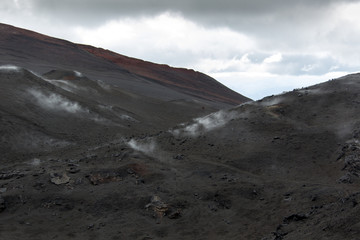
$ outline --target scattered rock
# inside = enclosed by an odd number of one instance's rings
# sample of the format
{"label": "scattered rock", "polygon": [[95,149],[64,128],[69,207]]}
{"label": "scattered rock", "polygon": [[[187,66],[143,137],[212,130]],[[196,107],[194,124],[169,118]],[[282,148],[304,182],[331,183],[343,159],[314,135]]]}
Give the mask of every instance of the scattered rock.
{"label": "scattered rock", "polygon": [[169,219],[177,219],[181,217],[181,214],[180,209],[175,209],[177,210],[171,211],[167,214]]}
{"label": "scattered rock", "polygon": [[16,177],[16,178],[20,178],[25,176],[25,174],[18,171],[15,171],[11,172],[6,172],[0,173],[0,180],[5,180],[10,179]]}
{"label": "scattered rock", "polygon": [[75,185],[79,185],[83,183],[83,179],[81,178],[77,178],[75,181]]}
{"label": "scattered rock", "polygon": [[156,224],[160,224],[163,217],[169,209],[168,205],[162,201],[160,197],[155,195],[151,197],[150,203],[149,203],[144,207],[147,209],[151,208],[154,212],[155,216],[157,220]]}
{"label": "scattered rock", "polygon": [[346,174],[339,178],[338,181],[340,183],[348,183],[346,184],[350,183],[353,183],[351,175],[348,173],[346,173]]}
{"label": "scattered rock", "polygon": [[120,175],[119,173],[110,171],[101,171],[103,172],[99,172],[91,174],[89,177],[90,182],[94,185],[102,184],[112,182],[122,181],[123,179]]}
{"label": "scattered rock", "polygon": [[75,166],[73,166],[68,168],[67,167],[66,171],[72,174],[78,173],[80,170],[81,169]]}
{"label": "scattered rock", "polygon": [[302,221],[308,218],[309,216],[305,214],[299,213],[301,214],[293,214],[283,219],[283,223],[278,225],[275,232],[273,232],[271,233],[275,236],[274,240],[280,240],[284,239],[285,236],[289,234],[289,230],[286,230],[286,227],[292,222]]}
{"label": "scattered rock", "polygon": [[[44,200],[44,202],[40,205],[44,208],[50,209],[52,208],[56,208],[60,210],[61,211],[69,211],[73,209],[74,209],[75,206],[73,202],[67,199],[65,199],[58,197],[59,198],[52,199],[48,199]],[[53,214],[56,215],[57,215],[57,213]]]}
{"label": "scattered rock", "polygon": [[130,168],[128,170],[127,168],[127,173],[133,175],[131,174],[135,174],[134,170]]}
{"label": "scattered rock", "polygon": [[168,204],[162,201],[160,197],[155,195],[151,197],[150,203],[148,203],[145,207],[145,209],[152,209],[154,213],[154,217],[156,218],[156,223],[159,224],[161,223],[163,217],[166,216],[170,219],[177,219],[181,217],[181,208],[185,207],[184,206],[183,204],[176,204],[176,206],[171,206]]}
{"label": "scattered rock", "polygon": [[135,182],[136,185],[145,184],[145,180],[143,179],[137,179]]}
{"label": "scattered rock", "polygon": [[[148,174],[148,170],[146,165],[144,164],[137,163],[133,163],[128,165],[129,169],[128,170],[128,174],[133,174],[134,176],[134,174],[138,176],[144,176]],[[134,172],[132,173],[129,172]]]}
{"label": "scattered rock", "polygon": [[230,183],[232,182],[236,182],[237,180],[237,178],[236,177],[231,175],[229,176],[228,174],[224,174],[221,178],[221,180],[224,180]]}
{"label": "scattered rock", "polygon": [[60,173],[50,173],[51,180],[50,181],[55,184],[57,185],[69,183],[70,179],[71,178],[67,176],[66,173],[58,174]]}
{"label": "scattered rock", "polygon": [[214,204],[209,204],[208,207],[210,210],[216,212],[218,209],[218,207]]}
{"label": "scattered rock", "polygon": [[38,181],[36,182],[35,183],[33,186],[35,189],[40,190],[44,188],[45,188],[45,184],[41,182]]}
{"label": "scattered rock", "polygon": [[284,237],[285,236],[289,233],[285,232],[282,232],[276,231],[277,232],[273,232],[274,236],[275,236],[274,240],[282,240]]}
{"label": "scattered rock", "polygon": [[1,212],[6,208],[5,205],[5,201],[1,195],[0,196],[0,212]]}
{"label": "scattered rock", "polygon": [[119,152],[115,152],[117,153],[114,153],[110,156],[117,158],[121,156],[121,153]]}
{"label": "scattered rock", "polygon": [[342,147],[341,152],[336,160],[340,160],[344,162],[344,166],[342,170],[347,172],[337,181],[340,183],[346,183],[348,184],[358,180],[360,176],[360,147],[358,141],[354,141],[350,142],[346,145]]}
{"label": "scattered rock", "polygon": [[228,219],[223,219],[223,221],[227,224],[231,224],[231,221],[227,220]]}
{"label": "scattered rock", "polygon": [[308,218],[308,216],[304,214],[294,214],[292,215],[291,215],[287,217],[284,218],[283,223],[286,224],[290,223],[292,221],[299,221],[304,220]]}
{"label": "scattered rock", "polygon": [[183,160],[185,156],[181,154],[176,154],[178,155],[174,155],[173,158],[174,159],[179,160]]}
{"label": "scattered rock", "polygon": [[221,197],[216,197],[214,201],[216,202],[219,208],[224,209],[230,209],[232,206],[231,200],[225,199]]}

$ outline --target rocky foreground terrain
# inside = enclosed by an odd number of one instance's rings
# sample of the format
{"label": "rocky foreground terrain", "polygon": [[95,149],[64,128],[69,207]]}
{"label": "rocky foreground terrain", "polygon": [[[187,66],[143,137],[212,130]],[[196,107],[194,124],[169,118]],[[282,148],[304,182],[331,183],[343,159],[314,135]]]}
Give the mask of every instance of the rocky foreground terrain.
{"label": "rocky foreground terrain", "polygon": [[[234,100],[230,100],[233,93],[213,87],[206,91],[192,85],[192,78],[187,76],[180,87],[174,83],[164,83],[156,70],[141,70],[138,65],[127,70],[116,61],[89,54],[87,63],[100,69],[88,68],[79,59],[70,67],[63,60],[50,61],[47,55],[37,54],[33,47],[18,49],[11,47],[16,39],[35,40],[15,29],[17,36],[13,42],[2,38],[0,47],[3,51],[0,70],[0,147],[1,155],[0,178],[0,239],[214,239],[260,239],[265,240],[296,239],[360,239],[360,74],[355,74],[257,101],[252,101],[240,95]],[[214,84],[205,76],[201,81],[204,87]],[[167,67],[170,74],[178,75],[185,70],[173,71]],[[167,92],[160,96],[159,90]]]}

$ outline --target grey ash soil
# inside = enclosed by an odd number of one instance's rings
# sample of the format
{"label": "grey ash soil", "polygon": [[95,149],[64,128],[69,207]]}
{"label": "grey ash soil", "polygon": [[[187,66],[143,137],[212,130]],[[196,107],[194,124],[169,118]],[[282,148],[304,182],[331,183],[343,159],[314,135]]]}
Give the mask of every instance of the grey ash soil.
{"label": "grey ash soil", "polygon": [[[99,82],[72,74],[71,83],[45,79],[23,69],[16,71],[1,71],[1,142],[2,164],[0,170],[0,239],[275,239],[358,239],[360,235],[360,166],[359,75],[351,75],[318,85],[244,104],[210,115],[216,108],[189,101],[161,101],[131,93],[112,86],[102,86]],[[42,100],[51,99],[58,104],[40,105],[39,96],[28,90],[29,88],[43,92]],[[62,79],[70,72],[54,71],[43,76]],[[63,105],[50,95],[54,93],[72,104]],[[76,102],[80,108],[74,113],[69,110]]]}

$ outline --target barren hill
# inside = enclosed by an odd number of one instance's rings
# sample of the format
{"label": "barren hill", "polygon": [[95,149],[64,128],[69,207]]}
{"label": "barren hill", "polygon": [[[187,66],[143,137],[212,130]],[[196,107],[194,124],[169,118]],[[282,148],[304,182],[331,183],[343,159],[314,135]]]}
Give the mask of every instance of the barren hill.
{"label": "barren hill", "polygon": [[207,75],[191,70],[178,68],[174,68],[164,65],[156,64],[137,59],[124,56],[110,51],[89,46],[72,43],[68,41],[54,38],[27,30],[18,28],[0,23],[0,64],[12,64],[42,73],[58,68],[82,72],[89,77],[95,79],[100,79],[111,84],[121,85],[124,89],[147,96],[171,100],[180,99],[198,99],[218,106],[235,105],[249,100],[249,99],[229,89]]}
{"label": "barren hill", "polygon": [[205,75],[184,69],[176,69],[123,56],[106,50],[76,44],[1,24],[0,45],[0,239],[181,239],[250,239],[273,240],[310,239],[351,240],[360,239],[360,74],[354,74],[320,84],[255,101],[242,102],[243,97],[230,92]]}

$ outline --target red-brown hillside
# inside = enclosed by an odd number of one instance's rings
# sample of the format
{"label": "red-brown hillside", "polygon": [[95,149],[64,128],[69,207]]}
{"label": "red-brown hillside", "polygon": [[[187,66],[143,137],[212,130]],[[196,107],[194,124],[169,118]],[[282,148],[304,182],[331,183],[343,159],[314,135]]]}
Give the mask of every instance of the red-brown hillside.
{"label": "red-brown hillside", "polygon": [[218,101],[231,104],[239,104],[249,100],[249,99],[229,89],[210,77],[202,73],[189,69],[179,68],[175,68],[162,64],[157,64],[142,60],[121,55],[111,51],[86,45],[78,45],[83,49],[95,55],[108,60],[131,72],[155,81],[159,83],[170,87],[174,87],[189,94],[205,99],[213,101]]}
{"label": "red-brown hillside", "polygon": [[[212,78],[202,73],[187,69],[170,67],[166,65],[157,64],[121,55],[111,51],[85,45],[77,44],[60,39],[54,38],[28,30],[19,28],[4,24],[0,24],[0,64],[15,64],[35,71],[46,72],[56,68],[60,68],[72,70],[84,71],[85,75],[106,80],[114,80],[121,84],[125,89],[129,89],[140,94],[156,98],[160,97],[156,90],[156,86],[160,85],[183,97],[191,99],[200,99],[212,102],[215,104],[236,105],[249,100],[249,99],[231,90]],[[153,83],[151,89],[145,85],[134,87],[134,74],[144,80]],[[163,94],[171,95],[171,92]]]}

